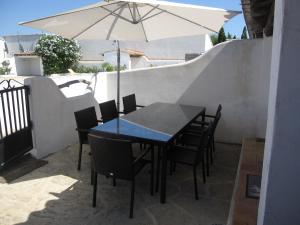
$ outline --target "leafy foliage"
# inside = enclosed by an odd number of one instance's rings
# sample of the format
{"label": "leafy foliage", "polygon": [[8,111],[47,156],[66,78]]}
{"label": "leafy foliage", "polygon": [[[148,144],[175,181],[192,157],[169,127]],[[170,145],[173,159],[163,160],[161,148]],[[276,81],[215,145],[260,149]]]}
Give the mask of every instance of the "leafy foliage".
{"label": "leafy foliage", "polygon": [[243,31],[241,37],[241,39],[248,39],[248,32],[246,26],[244,26]]}
{"label": "leafy foliage", "polygon": [[11,69],[10,66],[9,68],[10,62],[7,60],[2,62],[2,67],[0,67],[0,75],[5,75],[10,73]]}
{"label": "leafy foliage", "polygon": [[100,66],[102,66],[103,71],[107,72],[111,72],[115,70],[114,66],[109,63],[104,63]]}
{"label": "leafy foliage", "polygon": [[[112,72],[117,70],[117,66],[113,66],[112,64],[106,62],[102,64],[101,67],[93,66],[92,67],[80,65],[80,66],[77,65],[71,68],[77,73],[91,73],[108,72]],[[125,65],[120,67],[120,70],[125,70],[126,68],[126,66]]]}
{"label": "leafy foliage", "polygon": [[211,38],[212,44],[215,45],[219,43],[218,40],[218,35],[212,35]]}
{"label": "leafy foliage", "polygon": [[72,68],[75,71],[73,72],[80,73],[96,73],[103,72],[103,69],[95,66],[91,67],[80,65],[81,66],[76,66]]}
{"label": "leafy foliage", "polygon": [[77,64],[81,56],[80,51],[80,47],[75,41],[64,38],[60,36],[54,35],[43,35],[38,41],[35,48],[35,51],[37,55],[41,56],[43,64],[44,70],[45,75],[49,75],[55,73],[66,73],[68,69]]}
{"label": "leafy foliage", "polygon": [[[101,64],[103,71],[108,72],[117,71],[117,66],[113,66],[112,64],[105,62],[107,63],[103,63],[102,66]],[[126,69],[126,65],[122,65],[124,66],[120,66],[120,69],[121,71]]]}

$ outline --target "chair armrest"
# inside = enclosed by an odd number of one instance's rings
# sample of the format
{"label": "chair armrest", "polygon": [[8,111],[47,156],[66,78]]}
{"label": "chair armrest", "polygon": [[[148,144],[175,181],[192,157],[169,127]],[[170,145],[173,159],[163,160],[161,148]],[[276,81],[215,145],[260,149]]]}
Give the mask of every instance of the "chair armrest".
{"label": "chair armrest", "polygon": [[203,129],[200,133],[200,131],[196,132],[189,130],[185,132],[183,132],[183,135],[188,135],[196,137],[202,137],[204,132],[206,132],[208,128]]}
{"label": "chair armrest", "polygon": [[202,121],[198,121],[196,120],[192,122],[192,126],[193,124],[197,125],[201,125],[204,126],[209,125],[209,122]]}
{"label": "chair armrest", "polygon": [[140,105],[135,105],[140,108],[142,108],[146,106]]}
{"label": "chair armrest", "polygon": [[85,133],[89,133],[89,129],[85,129],[77,128],[75,129],[79,132]]}
{"label": "chair armrest", "polygon": [[214,118],[216,118],[216,116],[212,115],[207,115],[206,113],[205,117]]}
{"label": "chair armrest", "polygon": [[172,148],[176,150],[185,151],[187,151],[198,152],[198,149],[192,148],[194,147],[184,146],[178,145],[174,145]]}
{"label": "chair armrest", "polygon": [[135,164],[140,160],[144,158],[151,150],[154,150],[151,148],[152,147],[148,148],[148,151],[147,149],[144,153],[140,154],[137,158],[136,157],[133,163],[134,164]]}
{"label": "chair armrest", "polygon": [[191,133],[202,134],[205,130],[207,127],[208,126],[200,126],[194,125],[196,126],[191,126],[187,128],[182,132],[185,133],[189,133],[189,132]]}

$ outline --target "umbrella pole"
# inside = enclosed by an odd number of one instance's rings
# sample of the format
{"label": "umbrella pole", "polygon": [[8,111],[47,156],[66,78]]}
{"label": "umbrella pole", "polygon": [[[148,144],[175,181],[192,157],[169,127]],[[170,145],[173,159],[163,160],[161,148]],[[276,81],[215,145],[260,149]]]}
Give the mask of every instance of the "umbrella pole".
{"label": "umbrella pole", "polygon": [[117,42],[117,109],[119,113],[120,110],[120,47],[118,39],[116,42]]}

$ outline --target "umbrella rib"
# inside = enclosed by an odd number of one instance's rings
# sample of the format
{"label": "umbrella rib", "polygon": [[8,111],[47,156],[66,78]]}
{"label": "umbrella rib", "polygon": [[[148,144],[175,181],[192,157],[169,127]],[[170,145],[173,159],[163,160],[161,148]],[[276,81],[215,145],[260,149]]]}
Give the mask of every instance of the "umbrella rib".
{"label": "umbrella rib", "polygon": [[133,14],[130,7],[129,3],[127,3],[128,7],[129,10],[132,18],[133,21],[134,19]]}
{"label": "umbrella rib", "polygon": [[[126,18],[115,13],[115,11],[111,11],[111,10],[104,8],[106,7],[100,7],[107,11],[111,13],[111,15],[112,15],[116,17],[118,17],[128,22],[133,24],[133,21],[130,20]],[[121,7],[125,6],[127,3],[126,3],[121,6]]]}
{"label": "umbrella rib", "polygon": [[196,25],[203,28],[213,32],[216,33],[217,33],[219,32],[212,29],[200,24],[190,20],[186,18],[170,12],[166,10],[163,11],[169,14],[179,18],[186,21]]}
{"label": "umbrella rib", "polygon": [[[79,36],[88,30],[92,27],[94,26],[105,19],[109,16],[113,14],[111,13],[109,13],[109,14],[98,20],[96,22],[89,26],[84,29],[77,34],[72,37],[71,39],[77,38]],[[114,12],[122,8],[123,7],[125,6],[123,5],[119,7],[112,12]]]}
{"label": "umbrella rib", "polygon": [[[200,24],[186,18],[171,12],[167,10],[162,9],[158,7],[157,9],[161,10],[161,13],[167,13],[173,16],[181,19],[193,24],[208,30],[214,32],[214,33],[218,33],[219,32],[212,29]],[[154,17],[152,16],[150,17],[149,17],[145,19],[144,20]]]}
{"label": "umbrella rib", "polygon": [[137,12],[140,18],[139,22],[140,22],[142,27],[146,42],[148,42],[148,40],[145,28],[144,27],[143,23],[141,19],[141,15],[138,8],[137,7]]}
{"label": "umbrella rib", "polygon": [[[115,18],[109,30],[107,35],[106,40],[110,40],[109,39],[114,28],[119,18],[120,17],[115,17]],[[123,5],[120,10],[118,15],[121,15],[124,9],[125,5]]]}
{"label": "umbrella rib", "polygon": [[143,18],[147,18],[145,17],[147,16],[161,5],[156,5],[154,8],[151,4],[150,6],[153,7],[153,8],[146,13],[146,14],[141,17],[139,22],[141,22],[145,19]]}
{"label": "umbrella rib", "polygon": [[158,15],[162,14],[164,11],[161,11],[157,13],[150,16],[146,18],[143,18],[142,21],[145,21]]}

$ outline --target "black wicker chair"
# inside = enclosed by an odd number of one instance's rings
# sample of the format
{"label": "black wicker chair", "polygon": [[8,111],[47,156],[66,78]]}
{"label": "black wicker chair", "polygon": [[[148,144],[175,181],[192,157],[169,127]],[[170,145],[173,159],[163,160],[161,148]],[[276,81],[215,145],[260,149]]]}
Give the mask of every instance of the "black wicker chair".
{"label": "black wicker chair", "polygon": [[119,113],[117,109],[115,100],[111,100],[99,104],[101,114],[103,123],[107,122],[113,119],[118,118],[119,114]]}
{"label": "black wicker chair", "polygon": [[136,111],[139,106],[141,108],[145,106],[139,105],[136,104],[136,99],[135,94],[130,94],[132,95],[125,96],[121,99],[123,99],[123,108],[124,114],[127,114],[131,112]]}
{"label": "black wicker chair", "polygon": [[[209,122],[207,120],[206,122],[206,118],[215,119],[219,112],[220,114],[222,110],[222,106],[223,105],[219,104],[216,112],[215,115],[205,115],[205,120],[203,121],[202,119],[197,119],[193,122],[189,128],[190,131],[194,131],[199,132],[200,129],[200,132],[202,127],[203,129],[203,126],[207,126]],[[215,138],[213,133],[212,140],[212,149],[214,153],[215,151]],[[213,161],[212,157],[211,160],[212,161]]]}
{"label": "black wicker chair", "polygon": [[193,168],[194,185],[195,191],[195,199],[197,200],[199,199],[198,195],[197,172],[197,166],[202,163],[202,170],[203,182],[206,183],[205,162],[204,155],[205,151],[209,144],[209,135],[212,131],[213,125],[209,123],[209,126],[204,129],[202,135],[196,134],[184,134],[182,138],[184,140],[192,137],[194,141],[193,145],[188,144],[190,143],[185,142],[181,145],[179,144],[173,145],[171,149],[168,153],[168,158],[170,161],[170,172],[173,168],[177,163],[186,165],[194,167]]}
{"label": "black wicker chair", "polygon": [[82,149],[82,145],[84,144],[88,144],[88,138],[87,136],[89,132],[89,129],[98,125],[99,120],[97,120],[97,116],[96,114],[95,107],[91,107],[75,112],[74,113],[77,127],[76,129],[78,133],[79,139],[79,151],[78,164],[77,169],[80,170],[81,168]]}
{"label": "black wicker chair", "polygon": [[[214,118],[214,120],[210,122],[211,126],[210,133],[209,131],[208,138],[208,145],[205,151],[206,159],[206,166],[207,176],[211,175],[210,174],[210,165],[213,161],[214,135],[216,128],[221,117],[221,112],[218,112]],[[198,145],[198,141],[196,137],[196,135],[201,136],[205,130],[206,130],[207,126],[195,126],[197,127],[188,128],[184,130],[183,135],[179,141],[184,144],[189,145],[196,146]],[[192,134],[195,136],[189,135],[184,135],[187,134]]]}
{"label": "black wicker chair", "polygon": [[[136,158],[133,157],[132,146],[131,142],[124,140],[109,139],[89,134],[89,141],[91,148],[92,154],[93,176],[93,183],[94,187],[93,194],[93,207],[96,207],[97,183],[97,177],[99,173],[108,177],[112,177],[115,179],[122,179],[131,181],[131,193],[130,212],[129,217],[132,218],[133,216],[134,194],[135,190],[135,177],[143,168],[146,164],[151,163],[151,169],[150,192],[153,196],[153,161],[154,155],[153,148],[150,148],[142,154]],[[151,160],[147,160],[143,158],[151,151]]]}

